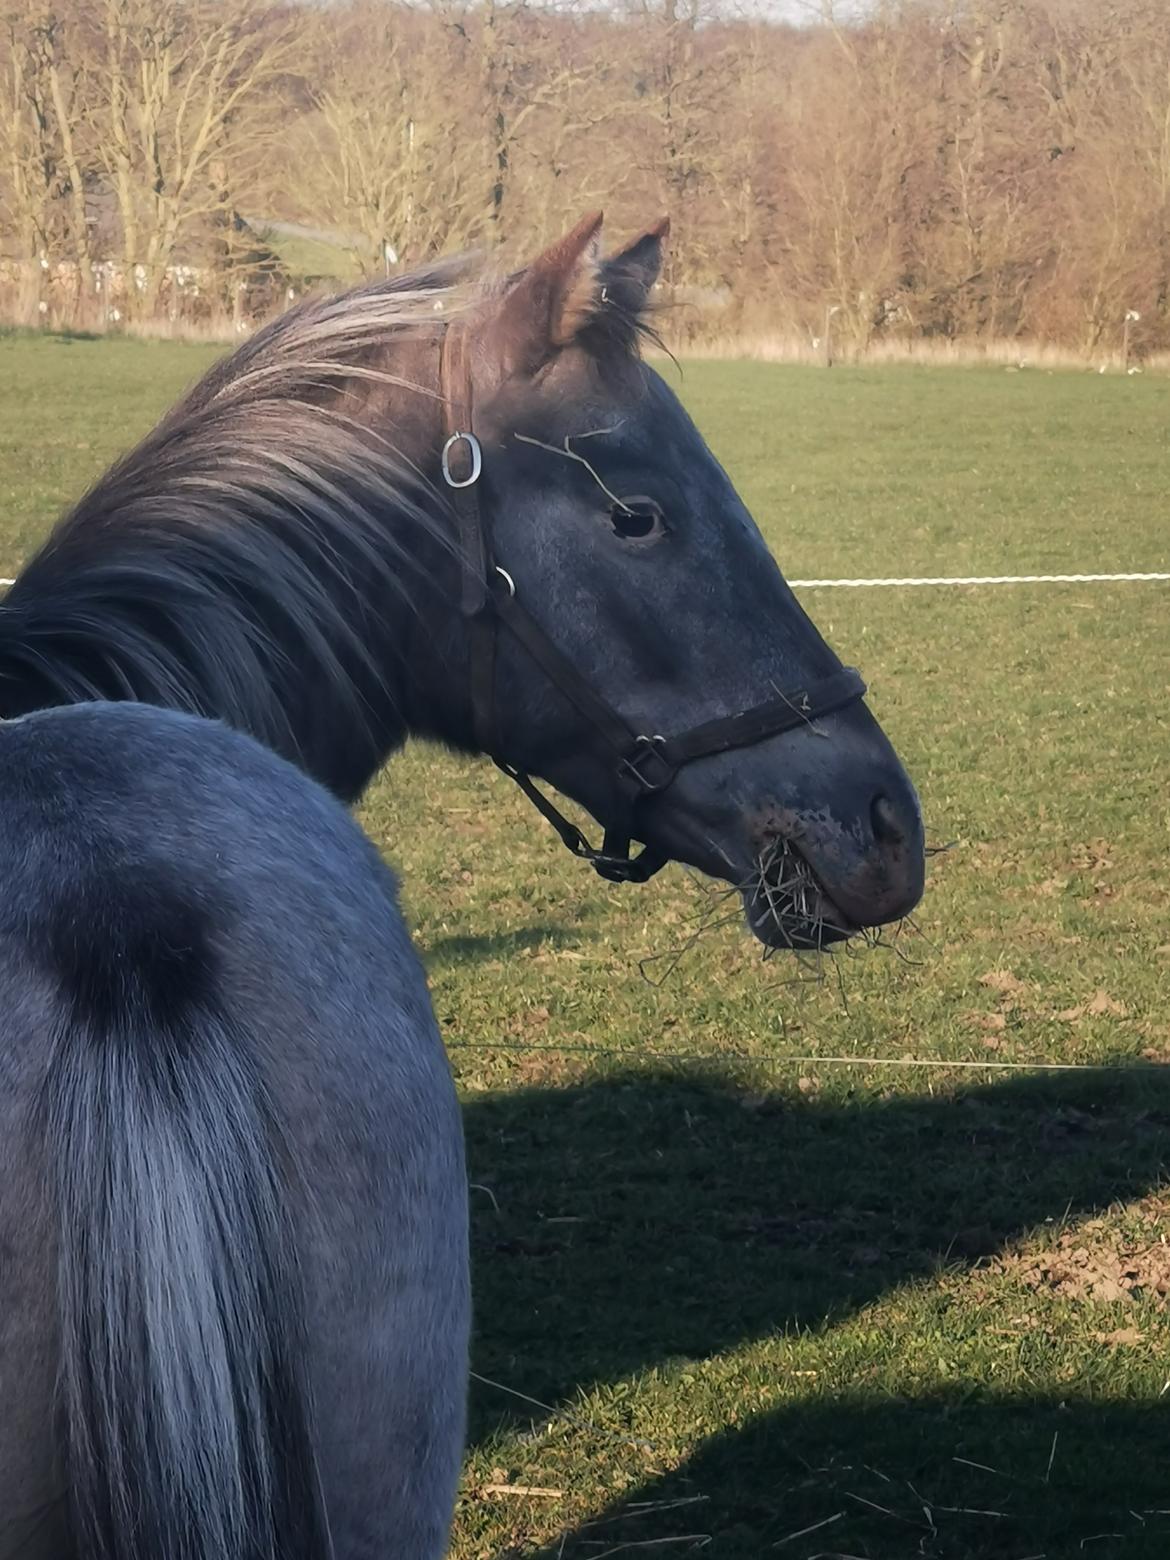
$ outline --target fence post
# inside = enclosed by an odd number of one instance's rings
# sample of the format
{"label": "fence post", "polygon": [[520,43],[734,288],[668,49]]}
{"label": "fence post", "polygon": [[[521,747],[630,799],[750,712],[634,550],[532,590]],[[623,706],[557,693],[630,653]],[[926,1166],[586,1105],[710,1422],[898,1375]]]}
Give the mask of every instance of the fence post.
{"label": "fence post", "polygon": [[1139,310],[1127,309],[1124,320],[1122,352],[1122,372],[1128,374],[1130,367],[1130,341],[1131,325],[1140,320]]}
{"label": "fence post", "polygon": [[824,366],[829,369],[833,366],[832,337],[832,322],[834,317],[840,310],[840,306],[828,306],[825,313],[824,336]]}

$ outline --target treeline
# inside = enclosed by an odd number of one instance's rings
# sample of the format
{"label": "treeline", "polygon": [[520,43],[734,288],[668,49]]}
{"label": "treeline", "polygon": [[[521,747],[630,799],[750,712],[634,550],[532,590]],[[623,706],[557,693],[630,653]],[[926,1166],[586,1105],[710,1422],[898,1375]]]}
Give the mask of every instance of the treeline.
{"label": "treeline", "polygon": [[669,211],[675,232],[666,296],[677,303],[676,329],[791,332],[862,348],[882,338],[1040,339],[1090,354],[1116,349],[1126,331],[1135,353],[1170,349],[1170,17],[1166,0],[878,0],[838,16],[830,0],[809,0],[801,20],[744,11],[738,0],[617,0],[613,3],[371,0],[275,5],[239,0],[0,0],[0,262],[7,267],[9,312],[154,317],[200,308],[248,316],[275,306],[313,270],[369,275],[416,265],[437,253],[476,245],[516,255],[543,243],[590,206],[605,205],[612,228],[633,229]]}

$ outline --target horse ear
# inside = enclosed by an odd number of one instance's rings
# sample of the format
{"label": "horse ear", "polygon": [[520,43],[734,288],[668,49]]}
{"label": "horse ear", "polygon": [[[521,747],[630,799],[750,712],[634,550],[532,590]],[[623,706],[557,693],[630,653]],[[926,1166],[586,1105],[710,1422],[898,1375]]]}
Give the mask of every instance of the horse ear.
{"label": "horse ear", "polygon": [[527,367],[541,364],[553,350],[573,342],[597,307],[600,296],[600,234],[604,215],[598,211],[584,218],[571,231],[527,266],[504,297],[499,316],[511,358]]}
{"label": "horse ear", "polygon": [[632,319],[638,319],[645,311],[651,291],[661,272],[665,242],[669,234],[670,218],[664,216],[658,223],[618,253],[606,259],[599,270],[604,299]]}

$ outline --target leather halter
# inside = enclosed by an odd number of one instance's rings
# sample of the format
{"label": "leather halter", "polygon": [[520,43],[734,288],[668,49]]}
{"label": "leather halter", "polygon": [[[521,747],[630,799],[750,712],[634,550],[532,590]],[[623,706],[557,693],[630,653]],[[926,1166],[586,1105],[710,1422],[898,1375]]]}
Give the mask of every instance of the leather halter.
{"label": "leather halter", "polygon": [[[672,737],[638,733],[589,683],[518,600],[512,576],[495,560],[489,523],[478,499],[484,452],[474,432],[469,335],[449,325],[443,329],[440,351],[440,387],[443,409],[442,475],[457,522],[461,560],[460,606],[469,630],[471,708],[476,742],[519,787],[575,855],[590,862],[601,877],[614,882],[646,882],[669,858],[649,845],[631,858],[638,802],[667,789],[685,764],[722,752],[753,745],[839,709],[863,697],[867,688],[857,669],[843,668],[816,682],[783,693],[737,713],[711,720]],[[501,625],[507,628],[551,682],[585,717],[610,757],[619,800],[618,814],[605,825],[602,848],[592,847],[578,828],[536,787],[530,775],[501,759],[495,690],[496,639]]]}

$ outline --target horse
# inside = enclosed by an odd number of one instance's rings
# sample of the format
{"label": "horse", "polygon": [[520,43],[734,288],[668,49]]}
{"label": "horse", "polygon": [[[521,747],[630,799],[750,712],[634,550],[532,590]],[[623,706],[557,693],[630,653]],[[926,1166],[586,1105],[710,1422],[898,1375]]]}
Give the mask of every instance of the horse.
{"label": "horse", "polygon": [[0,1401],[0,1555],[9,1560],[315,1560],[395,1555],[430,1560],[444,1553],[462,1455],[469,1323],[466,1187],[459,1108],[421,969],[398,911],[392,876],[345,808],[316,782],[242,732],[190,714],[127,702],[72,704],[0,723],[0,1002]]}
{"label": "horse", "polygon": [[[3,1177],[0,1181],[0,1516],[26,1555],[113,1560],[311,1560],[386,1555],[435,1560],[445,1545],[459,1463],[468,1324],[465,1189],[451,1080],[389,878],[344,812],[407,734],[492,757],[574,851],[611,882],[642,883],[673,859],[736,885],[753,935],[771,948],[820,946],[905,915],[923,892],[923,826],[911,781],[865,703],[862,677],[842,664],[798,604],[729,479],[644,351],[667,224],[604,258],[594,215],[515,273],[484,281],[461,261],[295,307],[219,364],[57,524],[0,609],[0,772],[5,805]],[[563,814],[545,785],[574,798],[604,830],[598,845]]]}
{"label": "horse", "polygon": [[[479,285],[460,263],[300,305],[272,323],[220,364],[64,517],[12,586],[0,615],[0,716],[83,699],[142,701],[216,717],[255,736],[351,803],[408,734],[491,756],[512,775],[573,850],[611,878],[647,877],[669,858],[741,887],[753,933],[782,948],[832,941],[903,916],[923,892],[923,832],[916,795],[898,758],[864,702],[861,677],[843,666],[797,602],[744,505],[672,391],[640,353],[667,232],[665,221],[604,260],[597,213],[512,276]],[[589,846],[532,778],[560,788],[603,825],[611,845]],[[630,839],[647,846],[638,868],[629,859]]]}

